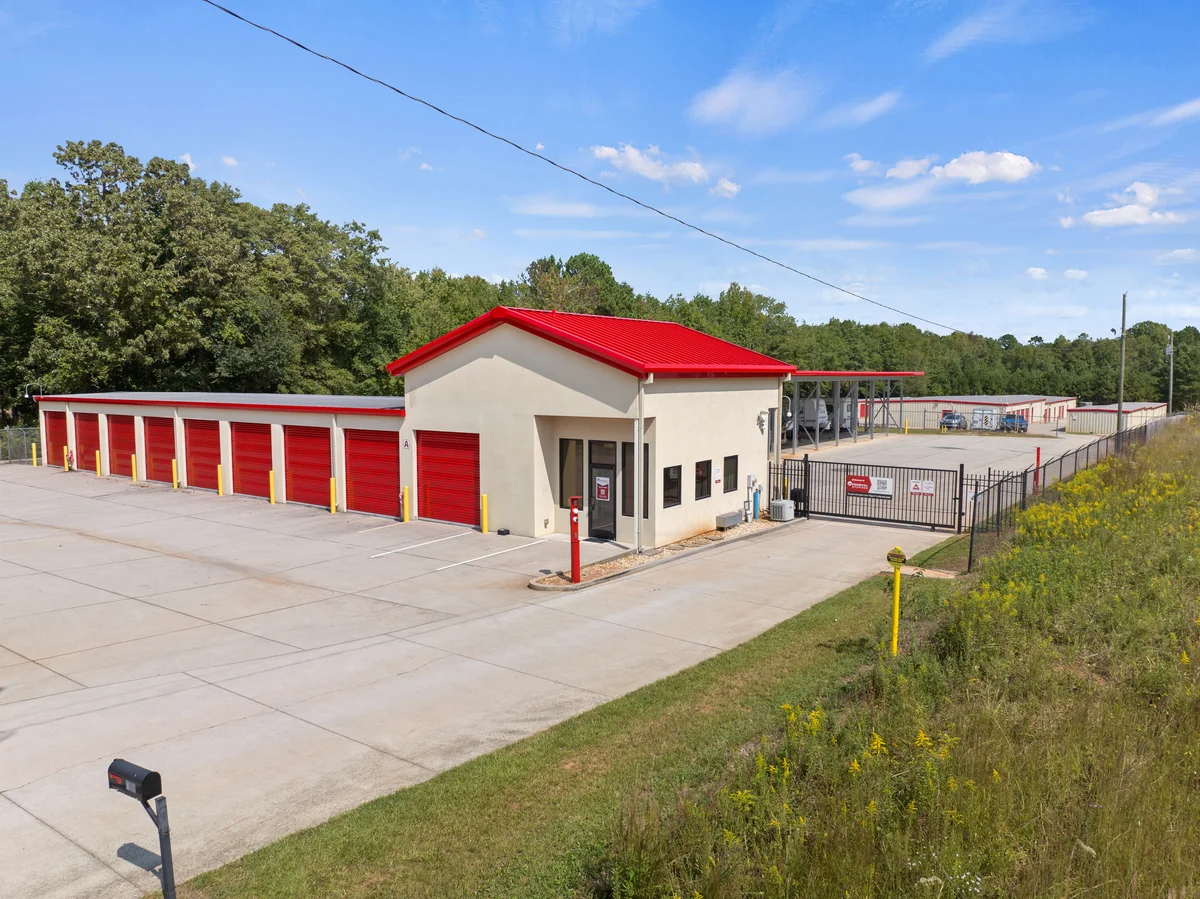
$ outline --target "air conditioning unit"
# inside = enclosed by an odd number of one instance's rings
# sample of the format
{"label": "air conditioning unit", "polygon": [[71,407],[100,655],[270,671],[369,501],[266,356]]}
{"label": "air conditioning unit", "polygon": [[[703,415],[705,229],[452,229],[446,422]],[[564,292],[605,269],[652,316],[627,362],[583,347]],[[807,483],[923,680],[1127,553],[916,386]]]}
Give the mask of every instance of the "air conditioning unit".
{"label": "air conditioning unit", "polygon": [[770,511],[772,521],[789,521],[794,518],[795,510],[795,503],[789,499],[778,499],[772,501]]}

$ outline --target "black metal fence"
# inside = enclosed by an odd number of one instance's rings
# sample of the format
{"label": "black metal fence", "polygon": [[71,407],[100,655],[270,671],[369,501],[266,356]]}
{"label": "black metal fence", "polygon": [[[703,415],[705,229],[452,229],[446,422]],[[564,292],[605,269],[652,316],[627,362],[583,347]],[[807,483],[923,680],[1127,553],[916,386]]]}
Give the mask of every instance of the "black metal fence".
{"label": "black metal fence", "polygon": [[958,470],[900,467],[810,460],[807,455],[801,459],[789,459],[771,467],[770,500],[787,499],[795,503],[797,514],[806,517],[813,515],[847,518],[952,529],[961,533],[964,513],[964,471],[961,465]]}
{"label": "black metal fence", "polygon": [[1014,529],[1018,513],[1040,498],[1051,485],[1092,467],[1114,453],[1125,452],[1144,444],[1161,429],[1181,420],[1184,416],[1154,420],[1138,428],[1100,438],[1078,449],[1022,471],[1003,473],[989,473],[988,477],[966,478],[965,494],[970,523],[970,541],[968,553],[968,572],[972,569],[975,561],[992,551]]}
{"label": "black metal fence", "polygon": [[15,428],[7,427],[0,430],[0,463],[27,463],[32,461],[33,448],[39,440],[39,428]]}

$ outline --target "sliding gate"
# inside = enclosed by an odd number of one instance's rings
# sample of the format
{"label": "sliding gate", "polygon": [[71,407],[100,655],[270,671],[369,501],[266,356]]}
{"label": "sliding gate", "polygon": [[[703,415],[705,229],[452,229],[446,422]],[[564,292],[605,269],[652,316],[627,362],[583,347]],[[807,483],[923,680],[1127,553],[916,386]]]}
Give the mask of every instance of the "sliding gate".
{"label": "sliding gate", "polygon": [[956,470],[900,467],[811,460],[806,456],[802,459],[787,459],[771,467],[770,496],[772,500],[788,498],[795,503],[797,515],[817,515],[952,529],[962,533],[965,472],[962,465]]}

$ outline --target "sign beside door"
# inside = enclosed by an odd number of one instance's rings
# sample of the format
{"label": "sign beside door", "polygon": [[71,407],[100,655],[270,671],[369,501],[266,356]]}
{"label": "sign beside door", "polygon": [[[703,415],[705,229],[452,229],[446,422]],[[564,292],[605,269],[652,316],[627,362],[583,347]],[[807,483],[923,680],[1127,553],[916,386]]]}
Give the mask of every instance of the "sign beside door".
{"label": "sign beside door", "polygon": [[610,477],[597,476],[595,479],[595,501],[610,501]]}
{"label": "sign beside door", "polygon": [[894,498],[894,478],[884,477],[861,475],[846,475],[846,493],[852,495],[866,496],[889,499]]}

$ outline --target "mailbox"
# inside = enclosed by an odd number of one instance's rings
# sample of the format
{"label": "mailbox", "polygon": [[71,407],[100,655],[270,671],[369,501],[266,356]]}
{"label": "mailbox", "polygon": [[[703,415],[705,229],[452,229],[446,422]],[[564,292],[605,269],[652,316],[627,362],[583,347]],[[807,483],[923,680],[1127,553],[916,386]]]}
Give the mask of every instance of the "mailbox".
{"label": "mailbox", "polygon": [[122,759],[114,759],[108,769],[108,781],[110,789],[118,790],[144,803],[162,794],[161,778],[158,772],[152,771]]}

